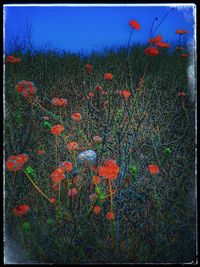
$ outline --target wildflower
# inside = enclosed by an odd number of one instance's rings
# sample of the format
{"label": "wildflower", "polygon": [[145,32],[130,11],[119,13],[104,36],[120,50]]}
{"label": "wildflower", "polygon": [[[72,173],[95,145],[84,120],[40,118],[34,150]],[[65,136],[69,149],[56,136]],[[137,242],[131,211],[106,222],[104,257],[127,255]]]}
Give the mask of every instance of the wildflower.
{"label": "wildflower", "polygon": [[185,47],[178,46],[177,45],[176,50],[183,50],[184,48]]}
{"label": "wildflower", "polygon": [[23,166],[28,160],[28,156],[24,154],[20,154],[16,156],[15,155],[11,156],[7,159],[6,166],[9,171],[13,171],[15,172],[21,169]]}
{"label": "wildflower", "polygon": [[158,49],[157,49],[154,47],[150,47],[145,49],[145,54],[151,56],[157,56],[159,53]]}
{"label": "wildflower", "polygon": [[148,165],[148,169],[151,175],[157,175],[159,173],[159,169],[157,165]]}
{"label": "wildflower", "polygon": [[117,176],[119,172],[119,167],[116,162],[117,161],[111,160],[107,160],[104,165],[105,166],[99,166],[98,169],[99,176],[102,176],[108,179],[116,179]]}
{"label": "wildflower", "polygon": [[109,93],[106,91],[102,91],[102,93],[101,91],[102,95],[107,95]]}
{"label": "wildflower", "polygon": [[64,172],[66,170],[62,167],[57,168],[54,172],[53,172],[51,176],[53,183],[57,184],[61,182],[64,178]]}
{"label": "wildflower", "polygon": [[157,36],[153,38],[150,38],[148,41],[148,43],[152,44],[156,44],[160,42],[162,42],[162,36],[160,35]]}
{"label": "wildflower", "polygon": [[60,166],[64,168],[66,172],[71,172],[73,168],[73,166],[71,162],[67,161],[63,162]]}
{"label": "wildflower", "polygon": [[55,203],[56,199],[54,198],[50,198],[50,203]]}
{"label": "wildflower", "polygon": [[140,25],[137,21],[133,20],[132,19],[129,23],[129,24],[133,29],[140,30]]}
{"label": "wildflower", "polygon": [[71,119],[72,117],[73,121],[77,121],[76,122],[81,120],[82,118],[81,114],[79,113],[74,113],[71,115]]}
{"label": "wildflower", "polygon": [[110,73],[105,73],[104,75],[104,79],[107,80],[112,80],[113,79],[113,75]]}
{"label": "wildflower", "polygon": [[170,47],[169,43],[165,42],[158,42],[157,45],[158,47],[163,48],[170,48]]}
{"label": "wildflower", "polygon": [[23,80],[19,82],[18,83],[16,86],[16,91],[20,94],[25,97],[31,96],[36,93],[37,90],[33,82]]}
{"label": "wildflower", "polygon": [[98,184],[101,182],[101,178],[98,176],[93,176],[92,179],[92,183],[93,185]]}
{"label": "wildflower", "polygon": [[121,90],[123,91],[119,91],[119,94],[125,98],[126,99],[132,94],[127,90]]}
{"label": "wildflower", "polygon": [[45,150],[39,150],[38,153],[40,155],[44,155],[46,153]]}
{"label": "wildflower", "polygon": [[16,206],[13,210],[13,214],[17,217],[20,217],[24,215],[29,211],[30,207],[27,205],[18,205],[20,206]]}
{"label": "wildflower", "polygon": [[187,94],[184,92],[180,92],[179,91],[178,96],[182,97],[183,95],[183,97]]}
{"label": "wildflower", "polygon": [[188,31],[186,30],[176,30],[175,33],[178,34],[182,35],[183,34],[188,34]]}
{"label": "wildflower", "polygon": [[94,67],[90,64],[86,64],[86,70],[87,74],[90,74],[93,68]]}
{"label": "wildflower", "polygon": [[94,88],[98,91],[102,91],[102,87],[98,85]]}
{"label": "wildflower", "polygon": [[182,52],[181,57],[187,57],[188,55],[184,53],[183,54]]}
{"label": "wildflower", "polygon": [[93,209],[93,213],[97,215],[98,214],[99,214],[101,210],[100,206],[95,206]]}
{"label": "wildflower", "polygon": [[103,106],[104,108],[108,108],[109,106],[109,101],[107,99],[105,102],[104,100]]}
{"label": "wildflower", "polygon": [[21,58],[19,58],[15,57],[11,55],[7,57],[6,62],[11,62],[9,63],[15,64],[19,63],[21,60]]}
{"label": "wildflower", "polygon": [[94,93],[90,92],[88,94],[89,99],[90,98],[94,97]]}
{"label": "wildflower", "polygon": [[112,212],[107,212],[106,217],[109,221],[110,220],[114,219],[114,213]]}
{"label": "wildflower", "polygon": [[102,142],[102,138],[99,136],[94,136],[93,139],[94,142],[97,143],[101,143]]}
{"label": "wildflower", "polygon": [[66,106],[68,104],[68,100],[63,98],[53,98],[51,102],[53,104],[51,105],[58,106]]}
{"label": "wildflower", "polygon": [[72,151],[80,149],[79,148],[79,147],[78,143],[74,142],[71,142],[67,144],[67,147],[68,151]]}
{"label": "wildflower", "polygon": [[71,188],[73,189],[69,189],[68,194],[68,196],[73,198],[73,197],[77,195],[78,193],[76,188]]}
{"label": "wildflower", "polygon": [[55,125],[53,126],[52,126],[51,130],[52,134],[56,135],[60,134],[64,131],[64,127],[61,125]]}

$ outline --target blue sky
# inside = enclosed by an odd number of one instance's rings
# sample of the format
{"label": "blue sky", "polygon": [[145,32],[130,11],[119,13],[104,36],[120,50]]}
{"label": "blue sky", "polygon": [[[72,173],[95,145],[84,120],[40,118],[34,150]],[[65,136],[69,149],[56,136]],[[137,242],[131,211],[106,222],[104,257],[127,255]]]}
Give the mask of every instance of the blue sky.
{"label": "blue sky", "polygon": [[[35,48],[45,48],[50,43],[52,48],[74,52],[78,52],[82,50],[86,52],[93,50],[99,50],[104,47],[119,46],[123,46],[127,44],[131,29],[128,24],[131,19],[138,21],[141,26],[141,30],[133,32],[131,43],[146,43],[149,39],[152,22],[156,16],[158,19],[155,24],[155,28],[159,24],[163,17],[170,8],[169,6],[111,6],[102,7],[92,6],[89,7],[85,6],[79,7],[71,6],[50,6],[11,6],[7,5],[4,9],[5,13],[5,47],[7,53],[14,38],[18,35],[21,40],[26,34],[27,22],[32,25],[32,42]],[[175,41],[179,38],[174,32],[178,29],[184,29],[190,31],[187,37],[191,42],[194,32],[194,20],[193,7],[178,7],[174,6],[175,9],[169,14],[158,29],[155,34],[161,34],[165,41]]]}

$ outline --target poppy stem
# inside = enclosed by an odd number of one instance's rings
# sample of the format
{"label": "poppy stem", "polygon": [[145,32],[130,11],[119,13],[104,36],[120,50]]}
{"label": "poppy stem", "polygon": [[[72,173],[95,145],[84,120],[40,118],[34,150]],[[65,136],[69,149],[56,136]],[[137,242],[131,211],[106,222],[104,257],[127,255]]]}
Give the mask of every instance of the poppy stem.
{"label": "poppy stem", "polygon": [[108,179],[109,185],[110,196],[111,208],[111,212],[112,210],[112,204],[113,200],[112,195],[113,194],[112,191],[111,179]]}
{"label": "poppy stem", "polygon": [[129,53],[129,49],[131,38],[133,32],[133,28],[132,28],[129,38],[127,48],[127,56]]}
{"label": "poppy stem", "polygon": [[33,181],[26,171],[24,169],[23,171],[26,175],[27,177],[36,189],[39,193],[41,193],[50,203],[51,201],[50,200],[41,190]]}

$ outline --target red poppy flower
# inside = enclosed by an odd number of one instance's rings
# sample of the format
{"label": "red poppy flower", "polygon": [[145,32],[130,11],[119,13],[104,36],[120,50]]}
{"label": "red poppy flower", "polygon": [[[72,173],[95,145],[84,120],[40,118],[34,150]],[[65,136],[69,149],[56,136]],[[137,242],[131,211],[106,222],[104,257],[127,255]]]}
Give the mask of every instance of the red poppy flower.
{"label": "red poppy flower", "polygon": [[99,214],[101,210],[100,206],[95,206],[93,209],[93,213],[97,215],[98,214]]}
{"label": "red poppy flower", "polygon": [[99,176],[102,176],[108,179],[116,179],[119,172],[119,167],[116,162],[117,161],[111,160],[107,160],[104,165],[105,166],[99,166],[98,169]]}
{"label": "red poppy flower", "polygon": [[87,74],[90,74],[93,68],[94,67],[90,64],[86,64],[86,70]]}
{"label": "red poppy flower", "polygon": [[13,214],[18,217],[20,217],[24,215],[29,211],[30,207],[27,205],[18,205],[20,206],[16,206],[13,210]]}
{"label": "red poppy flower", "polygon": [[80,149],[79,148],[79,147],[78,143],[74,142],[71,142],[67,144],[67,147],[68,151],[72,151]]}
{"label": "red poppy flower", "polygon": [[36,93],[37,90],[33,82],[23,80],[19,82],[18,83],[16,86],[16,91],[20,94],[25,97],[31,96]]}
{"label": "red poppy flower", "polygon": [[53,183],[57,184],[61,182],[64,178],[65,177],[64,174],[65,169],[62,167],[57,168],[54,172],[53,172],[51,176]]}
{"label": "red poppy flower", "polygon": [[83,118],[82,117],[80,113],[73,113],[71,116],[71,117],[73,120],[74,121],[79,121]]}
{"label": "red poppy flower", "polygon": [[6,62],[11,62],[9,63],[15,64],[19,63],[21,60],[21,58],[19,58],[15,57],[11,55],[7,57]]}
{"label": "red poppy flower", "polygon": [[73,166],[71,162],[67,161],[63,162],[61,165],[62,168],[63,166],[66,172],[71,172],[73,168]]}
{"label": "red poppy flower", "polygon": [[187,94],[184,92],[180,92],[179,91],[178,96],[182,96],[180,97],[184,96],[183,97]]}
{"label": "red poppy flower", "polygon": [[66,106],[68,104],[68,100],[63,98],[53,98],[51,102],[54,106]]}
{"label": "red poppy flower", "polygon": [[157,165],[148,165],[148,168],[151,175],[157,175],[159,173],[159,169]]}
{"label": "red poppy flower", "polygon": [[112,212],[107,212],[106,217],[109,221],[110,220],[114,219],[114,213]]}
{"label": "red poppy flower", "polygon": [[11,156],[7,159],[6,166],[9,171],[13,171],[15,172],[21,169],[23,166],[28,160],[28,156],[24,154],[20,154],[16,156]]}
{"label": "red poppy flower", "polygon": [[176,50],[183,50],[184,48],[185,47],[178,46],[177,45]]}
{"label": "red poppy flower", "polygon": [[54,125],[56,126],[52,126],[51,130],[52,134],[56,135],[60,134],[64,131],[64,127],[61,125]]}
{"label": "red poppy flower", "polygon": [[123,91],[119,91],[119,94],[125,98],[126,99],[132,94],[127,90],[121,90]]}
{"label": "red poppy flower", "polygon": [[101,143],[102,142],[102,138],[99,136],[94,136],[93,139],[95,143]]}
{"label": "red poppy flower", "polygon": [[102,91],[102,87],[98,85],[94,88],[98,91]]}
{"label": "red poppy flower", "polygon": [[188,34],[188,31],[186,30],[176,30],[175,33],[178,34],[182,35],[183,34]]}
{"label": "red poppy flower", "polygon": [[148,43],[152,44],[156,44],[160,42],[162,42],[162,36],[160,35],[157,36],[153,38],[150,38],[148,41]]}
{"label": "red poppy flower", "polygon": [[145,54],[151,56],[157,56],[159,53],[158,49],[154,47],[150,47],[145,49]]}
{"label": "red poppy flower", "polygon": [[101,182],[101,178],[98,176],[93,176],[92,179],[92,183],[93,185],[98,184]]}
{"label": "red poppy flower", "polygon": [[104,108],[108,108],[109,106],[109,100],[105,100],[107,101],[104,101],[103,106]]}
{"label": "red poppy flower", "polygon": [[45,150],[39,150],[38,153],[40,155],[44,155],[46,153]]}
{"label": "red poppy flower", "polygon": [[183,53],[182,55],[181,53],[181,57],[187,57],[188,55]]}
{"label": "red poppy flower", "polygon": [[102,91],[101,94],[103,95],[107,95],[109,93],[106,91]]}
{"label": "red poppy flower", "polygon": [[133,20],[132,19],[129,23],[129,24],[133,29],[140,30],[140,25],[137,21]]}
{"label": "red poppy flower", "polygon": [[73,189],[69,189],[68,194],[68,196],[73,198],[73,197],[77,195],[78,193],[76,188],[71,188]]}
{"label": "red poppy flower", "polygon": [[104,75],[104,79],[107,80],[112,80],[113,78],[113,74],[109,73],[105,73]]}
{"label": "red poppy flower", "polygon": [[94,93],[90,92],[88,94],[89,99],[90,98],[91,98],[95,96]]}
{"label": "red poppy flower", "polygon": [[170,47],[169,43],[165,42],[158,42],[157,45],[158,47],[163,48],[170,48]]}

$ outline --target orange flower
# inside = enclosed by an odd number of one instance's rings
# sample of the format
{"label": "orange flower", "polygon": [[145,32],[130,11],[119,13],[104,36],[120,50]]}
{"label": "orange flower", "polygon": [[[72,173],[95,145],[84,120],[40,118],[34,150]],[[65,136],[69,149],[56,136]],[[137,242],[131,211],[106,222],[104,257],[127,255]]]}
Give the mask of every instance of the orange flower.
{"label": "orange flower", "polygon": [[39,150],[38,153],[40,155],[44,155],[46,153],[45,150]]}
{"label": "orange flower", "polygon": [[68,196],[73,198],[73,197],[77,195],[78,193],[76,188],[71,188],[73,189],[69,189],[68,194]]}
{"label": "orange flower", "polygon": [[28,205],[19,205],[21,206],[16,206],[13,210],[13,214],[18,217],[20,217],[27,213],[30,208]]}
{"label": "orange flower", "polygon": [[114,219],[114,213],[112,212],[107,212],[106,217],[109,221],[110,220]]}
{"label": "orange flower", "polygon": [[21,169],[23,166],[28,160],[28,156],[24,154],[20,154],[16,156],[15,155],[11,156],[7,159],[6,166],[9,171],[13,171],[15,172]]}
{"label": "orange flower", "polygon": [[133,29],[140,30],[140,25],[137,21],[133,20],[132,19],[129,23],[129,24]]}
{"label": "orange flower", "polygon": [[182,56],[180,57],[187,57],[188,55],[184,53],[180,55]]}
{"label": "orange flower", "polygon": [[113,75],[110,73],[105,73],[104,75],[104,79],[107,80],[112,80],[113,79]]}
{"label": "orange flower", "polygon": [[119,91],[119,94],[125,98],[126,99],[132,94],[127,90],[121,90],[123,91]]}
{"label": "orange flower", "polygon": [[53,172],[51,176],[53,183],[57,184],[61,182],[64,178],[64,171],[65,171],[63,167],[60,167],[58,168]]}
{"label": "orange flower", "polygon": [[71,117],[73,120],[74,121],[79,121],[83,118],[82,117],[80,113],[73,113],[71,116]]}
{"label": "orange flower", "polygon": [[181,97],[186,95],[186,93],[184,92],[180,92],[179,91],[178,96],[182,96]]}
{"label": "orange flower", "polygon": [[60,134],[64,131],[64,127],[61,125],[54,125],[56,126],[52,126],[51,130],[52,134],[56,135]]}
{"label": "orange flower", "polygon": [[158,42],[157,45],[158,47],[163,48],[170,48],[170,47],[169,43],[165,42]]}
{"label": "orange flower", "polygon": [[157,56],[159,53],[158,49],[157,49],[154,47],[150,47],[145,49],[145,54],[151,56]]}
{"label": "orange flower", "polygon": [[93,68],[94,67],[90,64],[86,64],[86,70],[87,74],[90,74]]}
{"label": "orange flower", "polygon": [[73,166],[71,162],[67,161],[63,162],[61,165],[62,168],[63,166],[66,172],[71,172],[73,168]]}
{"label": "orange flower", "polygon": [[119,167],[116,162],[117,161],[111,160],[107,160],[104,165],[105,166],[99,166],[98,169],[99,176],[102,176],[108,179],[116,179],[119,172]]}
{"label": "orange flower", "polygon": [[182,35],[183,34],[188,34],[188,31],[186,30],[176,30],[175,33],[178,34]]}
{"label": "orange flower", "polygon": [[153,38],[150,38],[148,41],[148,43],[152,44],[156,44],[160,42],[162,42],[162,36],[160,35],[157,36]]}
{"label": "orange flower", "polygon": [[159,173],[159,169],[157,165],[148,165],[148,168],[151,175],[157,175]]}
{"label": "orange flower", "polygon": [[50,198],[50,203],[55,203],[56,199],[54,198]]}
{"label": "orange flower", "polygon": [[68,151],[72,151],[77,150],[79,149],[79,145],[75,142],[71,142],[67,144],[67,147]]}
{"label": "orange flower", "polygon": [[92,179],[92,183],[93,185],[98,184],[101,182],[101,178],[98,176],[93,176]]}
{"label": "orange flower", "polygon": [[98,214],[99,214],[101,210],[100,206],[95,206],[93,210],[93,213],[97,215]]}
{"label": "orange flower", "polygon": [[58,106],[66,106],[68,104],[68,100],[63,98],[53,98],[51,102],[53,104],[51,105]]}

